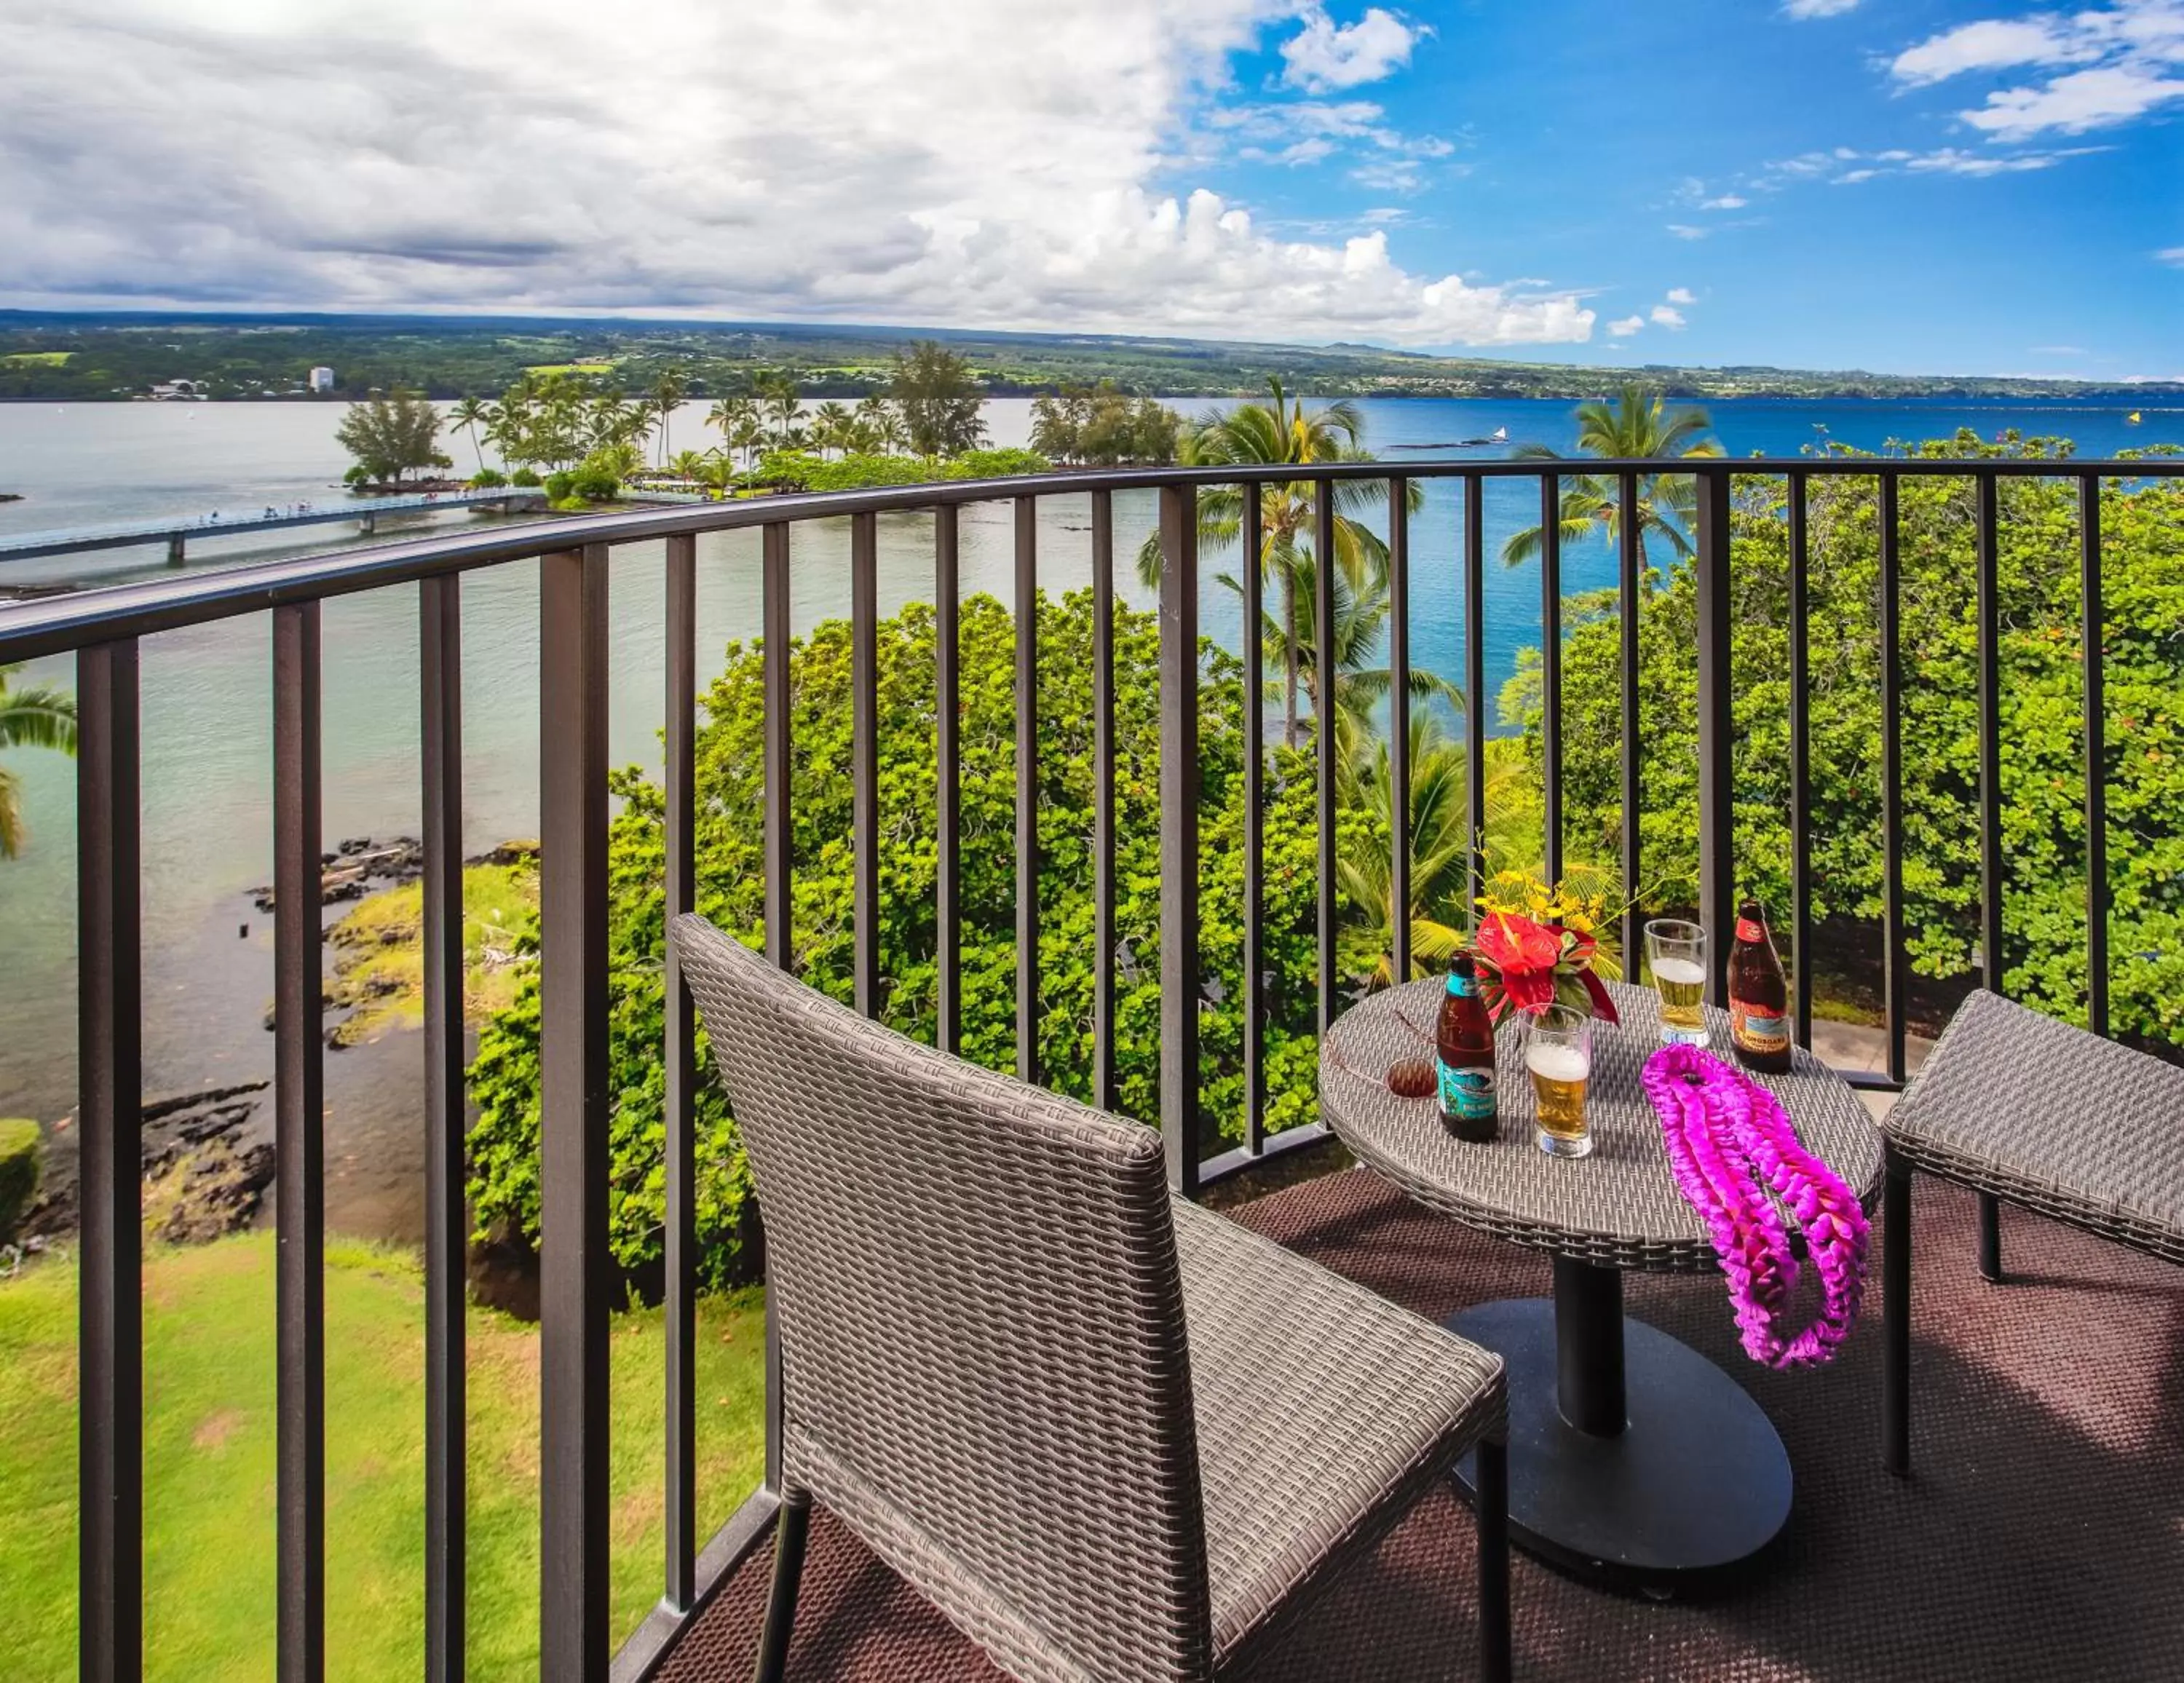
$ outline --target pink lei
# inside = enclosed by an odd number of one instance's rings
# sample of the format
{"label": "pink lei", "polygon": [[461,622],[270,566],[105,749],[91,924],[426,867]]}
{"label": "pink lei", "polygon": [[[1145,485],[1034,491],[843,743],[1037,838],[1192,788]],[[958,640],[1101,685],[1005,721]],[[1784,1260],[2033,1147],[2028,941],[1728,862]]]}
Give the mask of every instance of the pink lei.
{"label": "pink lei", "polygon": [[[1652,1055],[1644,1068],[1644,1086],[1663,1122],[1667,1155],[1680,1190],[1704,1220],[1727,1279],[1744,1349],[1753,1360],[1777,1368],[1818,1365],[1829,1362],[1856,1320],[1863,1296],[1869,1225],[1857,1196],[1828,1167],[1803,1148],[1774,1095],[1737,1069],[1693,1045],[1671,1045]],[[1797,1282],[1798,1265],[1785,1229],[1781,1208],[1794,1215],[1825,1290],[1818,1318],[1787,1340],[1778,1324]]]}

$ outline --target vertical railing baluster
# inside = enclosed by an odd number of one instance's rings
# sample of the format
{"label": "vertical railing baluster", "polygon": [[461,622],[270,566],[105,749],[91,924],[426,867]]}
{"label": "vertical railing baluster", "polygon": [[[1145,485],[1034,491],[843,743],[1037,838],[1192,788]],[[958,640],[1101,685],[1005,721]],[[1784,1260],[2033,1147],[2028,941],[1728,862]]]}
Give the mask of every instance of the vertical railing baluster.
{"label": "vertical railing baluster", "polygon": [[607,1674],[610,1555],[608,1310],[612,1266],[608,1251],[609,1120],[607,921],[608,549],[594,545],[542,557],[540,636],[541,1339],[541,1683],[599,1683]]}
{"label": "vertical railing baluster", "polygon": [[1412,855],[1410,732],[1409,560],[1409,481],[1394,478],[1389,484],[1389,646],[1390,696],[1388,812],[1390,829],[1389,915],[1390,978],[1397,984],[1409,980],[1412,961]]}
{"label": "vertical railing baluster", "polygon": [[[695,1301],[697,1283],[695,1107],[698,1084],[695,1006],[671,942],[667,949],[664,981],[665,1164],[665,1596],[670,1607],[686,1612],[696,1601]],[[695,910],[696,538],[679,533],[666,539],[666,557],[664,790],[665,915],[669,921]]]}
{"label": "vertical railing baluster", "polygon": [[1808,475],[1795,469],[1787,475],[1789,622],[1788,627],[1789,716],[1791,771],[1791,925],[1793,961],[1793,1030],[1797,1045],[1809,1047],[1811,1036],[1812,958],[1808,630]]}
{"label": "vertical railing baluster", "polygon": [[783,521],[762,527],[761,553],[762,684],[765,701],[763,767],[766,794],[763,839],[766,956],[779,968],[794,968],[794,922],[791,881],[792,822],[791,757],[791,642],[790,526]]}
{"label": "vertical railing baluster", "polygon": [[878,804],[877,629],[877,515],[863,513],[851,516],[853,897],[854,909],[854,995],[856,1009],[867,1017],[878,1017],[880,1009],[879,942],[881,911]]}
{"label": "vertical railing baluster", "polygon": [[1623,921],[1623,945],[1627,961],[1641,951],[1641,933],[1644,913],[1641,906],[1642,765],[1640,735],[1641,616],[1645,571],[1636,473],[1626,471],[1618,475],[1616,529],[1618,539],[1619,744],[1620,859],[1625,908]]}
{"label": "vertical railing baluster", "polygon": [[[792,890],[792,735],[790,527],[787,521],[768,521],[761,529],[761,585],[763,724],[765,930],[766,956],[778,968],[794,970],[794,920]],[[777,1494],[783,1490],[783,1396],[779,1320],[769,1291],[765,1318],[765,1488]]]}
{"label": "vertical railing baluster", "polygon": [[1264,902],[1264,571],[1263,487],[1251,482],[1238,488],[1242,504],[1241,551],[1243,694],[1243,857],[1242,1045],[1246,1150],[1256,1153],[1263,1148],[1265,1132],[1264,964],[1261,911]]}
{"label": "vertical railing baluster", "polygon": [[459,1683],[465,1671],[466,1585],[466,1222],[465,1173],[465,1006],[460,577],[451,573],[421,582],[421,740],[422,842],[422,1001],[425,1059],[426,1447],[426,1671],[428,1683]]}
{"label": "vertical railing baluster", "polygon": [[1092,688],[1094,747],[1093,758],[1093,1103],[1100,1109],[1112,1109],[1115,1101],[1114,998],[1115,896],[1114,571],[1112,492],[1099,489],[1091,494],[1093,621]]}
{"label": "vertical railing baluster", "polygon": [[[1552,883],[1563,874],[1562,701],[1560,476],[1545,472],[1540,480],[1541,688],[1543,780],[1543,848],[1545,878]],[[1635,956],[1625,955],[1632,978],[1637,974]]]}
{"label": "vertical railing baluster", "polygon": [[949,503],[935,508],[936,861],[936,1041],[941,1050],[952,1053],[960,1050],[961,1015],[961,852],[960,549],[958,505]]}
{"label": "vertical railing baluster", "polygon": [[1696,478],[1696,692],[1698,755],[1699,893],[1700,920],[1707,933],[1709,964],[1708,999],[1724,1006],[1726,965],[1735,914],[1732,707],[1730,479],[1726,470],[1700,470]]}
{"label": "vertical railing baluster", "polygon": [[1314,724],[1316,776],[1318,1000],[1317,1030],[1323,1040],[1339,1010],[1338,892],[1336,852],[1339,713],[1334,690],[1338,679],[1332,631],[1334,610],[1335,532],[1334,484],[1323,478],[1316,484],[1314,496]]}
{"label": "vertical railing baluster", "polygon": [[278,1570],[277,1671],[282,1683],[318,1683],[325,1670],[324,1544],[323,1091],[320,605],[314,601],[278,607],[273,611],[273,666],[276,937],[275,1070]]}
{"label": "vertical railing baluster", "polygon": [[77,939],[79,1078],[79,1675],[85,1683],[133,1683],[143,1672],[143,1371],[142,1342],[142,967],[139,650],[135,638],[86,646],[77,652]]}
{"label": "vertical railing baluster", "polygon": [[1991,471],[1975,471],[1980,788],[1981,971],[1984,987],[1997,994],[2004,993],[2003,906],[2004,866],[2002,844],[1998,544],[1998,476]]}
{"label": "vertical railing baluster", "polygon": [[1469,842],[1468,923],[1475,928],[1479,915],[1477,902],[1486,881],[1485,727],[1485,571],[1483,521],[1483,476],[1474,472],[1463,475],[1462,561],[1465,599],[1465,686],[1467,770],[1467,818]]}
{"label": "vertical railing baluster", "polygon": [[2100,480],[2096,474],[2079,476],[2082,610],[2083,720],[2086,874],[2087,1024],[2095,1034],[2106,1035],[2109,1031],[2109,938],[2103,646],[2105,621],[2101,549]]}
{"label": "vertical railing baluster", "polygon": [[1887,1034],[1888,1078],[1899,1086],[1905,1078],[1908,981],[1903,922],[1903,839],[1901,748],[1902,670],[1901,666],[1899,476],[1883,469],[1879,487],[1879,571],[1881,677],[1884,995]]}
{"label": "vertical railing baluster", "polygon": [[1039,967],[1038,683],[1037,508],[1035,497],[1022,496],[1014,499],[1014,566],[1015,836],[1017,950],[1016,1002],[1017,1069],[1019,1079],[1037,1084],[1042,1073],[1039,1035],[1041,1013]]}
{"label": "vertical railing baluster", "polygon": [[1162,555],[1159,661],[1160,676],[1161,971],[1162,984],[1161,1118],[1170,1185],[1186,1196],[1195,1193],[1199,1179],[1198,1100],[1199,1062],[1198,842],[1199,755],[1197,515],[1195,488],[1172,484],[1160,490],[1159,529]]}

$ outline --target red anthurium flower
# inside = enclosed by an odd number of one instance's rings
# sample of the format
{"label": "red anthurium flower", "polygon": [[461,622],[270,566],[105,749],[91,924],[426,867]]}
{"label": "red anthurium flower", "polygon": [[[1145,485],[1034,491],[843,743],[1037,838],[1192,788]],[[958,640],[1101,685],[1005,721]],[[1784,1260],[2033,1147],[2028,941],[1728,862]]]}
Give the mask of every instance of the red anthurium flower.
{"label": "red anthurium flower", "polygon": [[1580,970],[1578,974],[1591,1000],[1595,1016],[1612,1024],[1619,1024],[1619,1018],[1611,995],[1605,985],[1591,968]]}
{"label": "red anthurium flower", "polygon": [[1547,928],[1528,919],[1508,913],[1494,913],[1481,921],[1474,943],[1479,954],[1508,981],[1513,972],[1546,972],[1551,971],[1561,957],[1562,944],[1560,932]]}

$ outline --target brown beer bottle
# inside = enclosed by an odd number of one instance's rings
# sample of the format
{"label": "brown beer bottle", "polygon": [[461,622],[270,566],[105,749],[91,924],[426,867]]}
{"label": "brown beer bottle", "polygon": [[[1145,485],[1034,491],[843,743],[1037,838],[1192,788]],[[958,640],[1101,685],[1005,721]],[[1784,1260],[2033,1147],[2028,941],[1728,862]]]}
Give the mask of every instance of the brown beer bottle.
{"label": "brown beer bottle", "polygon": [[1787,982],[1758,900],[1748,897],[1741,902],[1726,977],[1733,1050],[1740,1063],[1757,1071],[1782,1073],[1792,1066]]}
{"label": "brown beer bottle", "polygon": [[1437,1024],[1436,1039],[1439,1106],[1443,1123],[1457,1139],[1478,1144],[1494,1140],[1499,1129],[1496,1088],[1496,1046],[1493,1026],[1480,994],[1474,959],[1469,952],[1459,952],[1454,958]]}

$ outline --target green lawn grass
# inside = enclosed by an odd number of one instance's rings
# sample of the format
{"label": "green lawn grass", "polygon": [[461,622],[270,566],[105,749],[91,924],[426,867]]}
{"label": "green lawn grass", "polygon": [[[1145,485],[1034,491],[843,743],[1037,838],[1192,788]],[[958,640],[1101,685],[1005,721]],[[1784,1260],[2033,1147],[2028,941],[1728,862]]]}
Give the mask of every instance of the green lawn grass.
{"label": "green lawn grass", "polygon": [[[198,1248],[156,1251],[145,1263],[147,1678],[179,1682],[270,1678],[276,1612],[273,1235],[254,1233]],[[327,1620],[328,1676],[361,1683],[422,1672],[423,1408],[421,1272],[408,1253],[332,1240],[326,1266]],[[76,1675],[76,1274],[71,1263],[54,1261],[0,1286],[0,1626],[8,1633],[5,1676],[27,1683],[63,1683]],[[488,1311],[472,1311],[469,1329],[469,1675],[482,1680],[537,1676],[538,1343],[536,1329]],[[657,1310],[617,1315],[611,1336],[613,1604],[616,1630],[632,1630],[657,1597],[661,1584],[664,1348]],[[762,1467],[763,1315],[758,1294],[743,1292],[702,1304],[698,1341],[699,1477],[701,1530],[717,1527],[758,1482]]]}
{"label": "green lawn grass", "polygon": [[67,350],[53,351],[25,352],[11,354],[0,357],[0,361],[13,364],[57,366],[64,365],[75,353]]}

